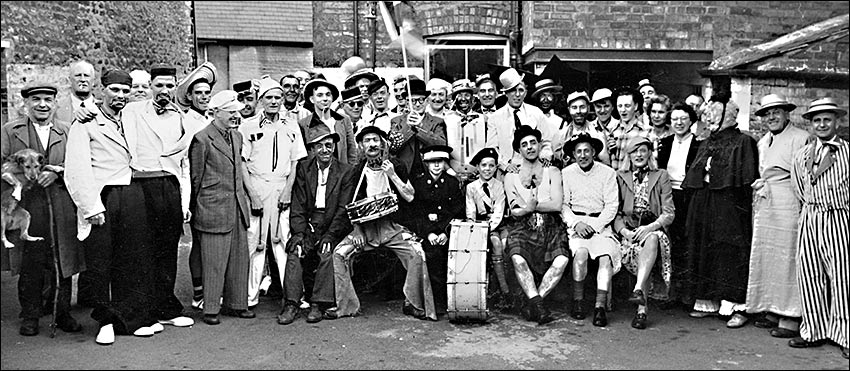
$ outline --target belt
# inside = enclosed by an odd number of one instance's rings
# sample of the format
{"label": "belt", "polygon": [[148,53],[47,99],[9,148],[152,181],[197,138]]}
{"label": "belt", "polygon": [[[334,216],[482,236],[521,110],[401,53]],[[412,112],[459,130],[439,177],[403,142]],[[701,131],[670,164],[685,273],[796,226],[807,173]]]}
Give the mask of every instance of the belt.
{"label": "belt", "polygon": [[598,212],[594,213],[588,213],[590,214],[583,212],[575,212],[575,211],[572,213],[578,216],[583,216],[598,217],[602,214]]}
{"label": "belt", "polygon": [[170,173],[165,171],[139,171],[133,170],[132,178],[152,178],[163,177],[174,176]]}

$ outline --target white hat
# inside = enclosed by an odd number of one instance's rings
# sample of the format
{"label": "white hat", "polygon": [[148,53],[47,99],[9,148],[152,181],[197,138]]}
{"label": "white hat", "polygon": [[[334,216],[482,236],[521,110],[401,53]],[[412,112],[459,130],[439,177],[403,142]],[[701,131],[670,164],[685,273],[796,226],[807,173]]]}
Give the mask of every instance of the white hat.
{"label": "white hat", "polygon": [[603,89],[599,89],[594,92],[591,99],[591,103],[595,103],[602,100],[607,99],[611,99],[613,94],[611,90],[606,88],[601,88]]}
{"label": "white hat", "polygon": [[847,111],[838,107],[837,102],[832,98],[827,97],[812,101],[808,110],[802,115],[804,119],[811,120],[814,115],[821,112],[831,112],[835,113],[837,119],[846,115]]}
{"label": "white hat", "polygon": [[566,102],[568,105],[574,101],[574,100],[583,99],[589,104],[590,100],[586,92],[582,91],[581,92],[577,91],[574,92],[570,93],[567,98]]}
{"label": "white hat", "polygon": [[280,83],[274,80],[267,76],[260,79],[258,93],[257,97],[260,98],[264,96],[264,94],[273,89],[280,89],[283,93],[283,89],[280,84]]}
{"label": "white hat", "polygon": [[452,88],[451,92],[452,96],[462,91],[467,91],[474,94],[475,88],[472,82],[468,79],[460,79],[452,83]]}
{"label": "white hat", "polygon": [[523,81],[524,75],[520,75],[515,68],[509,68],[502,73],[499,77],[500,82],[503,87],[500,91],[505,92],[511,90]]}
{"label": "white hat", "polygon": [[439,90],[444,89],[448,92],[451,91],[452,85],[445,80],[438,78],[431,78],[426,85],[426,90],[433,92]]}
{"label": "white hat", "polygon": [[642,79],[644,80],[640,80],[638,84],[638,90],[645,86],[652,86],[649,79]]}
{"label": "white hat", "polygon": [[209,102],[208,107],[211,109],[218,109],[226,111],[238,111],[244,108],[245,104],[242,103],[237,100],[238,95],[235,91],[231,90],[224,90],[219,92],[212,96]]}

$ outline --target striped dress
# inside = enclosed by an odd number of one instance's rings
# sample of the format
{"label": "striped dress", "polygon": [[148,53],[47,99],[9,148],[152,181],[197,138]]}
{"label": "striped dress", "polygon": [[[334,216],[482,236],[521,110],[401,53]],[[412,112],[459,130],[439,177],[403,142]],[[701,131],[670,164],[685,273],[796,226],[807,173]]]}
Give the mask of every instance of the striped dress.
{"label": "striped dress", "polygon": [[792,173],[795,190],[802,203],[802,210],[799,222],[799,249],[797,255],[797,277],[801,292],[803,320],[800,329],[801,337],[808,342],[829,339],[844,347],[849,347],[848,332],[850,325],[850,303],[848,299],[850,288],[850,263],[848,259],[848,216],[850,208],[850,143],[836,137],[837,149],[831,149],[833,155],[825,157],[819,167],[815,165],[820,145],[818,141],[807,145],[796,153]]}

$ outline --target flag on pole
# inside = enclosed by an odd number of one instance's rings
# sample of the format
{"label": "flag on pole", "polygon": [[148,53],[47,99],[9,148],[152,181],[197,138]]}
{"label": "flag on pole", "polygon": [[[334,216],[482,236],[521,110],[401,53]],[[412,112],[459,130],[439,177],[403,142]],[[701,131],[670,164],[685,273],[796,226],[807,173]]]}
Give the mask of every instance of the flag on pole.
{"label": "flag on pole", "polygon": [[378,5],[386,28],[391,40],[390,47],[395,48],[403,48],[406,53],[411,56],[420,59],[424,59],[426,50],[424,41],[414,19],[414,11],[413,7],[409,5],[407,1],[379,1]]}

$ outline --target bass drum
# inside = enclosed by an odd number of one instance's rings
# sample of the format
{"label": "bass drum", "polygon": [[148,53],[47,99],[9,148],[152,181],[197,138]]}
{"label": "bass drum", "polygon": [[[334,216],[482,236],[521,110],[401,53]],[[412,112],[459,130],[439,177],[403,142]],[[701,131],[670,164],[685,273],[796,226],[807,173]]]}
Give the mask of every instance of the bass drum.
{"label": "bass drum", "polygon": [[489,226],[488,222],[476,222],[457,220],[451,221],[451,235],[448,254],[447,285],[447,292],[448,298],[447,313],[449,321],[486,321],[489,316],[486,300],[488,277],[486,269],[487,245]]}

